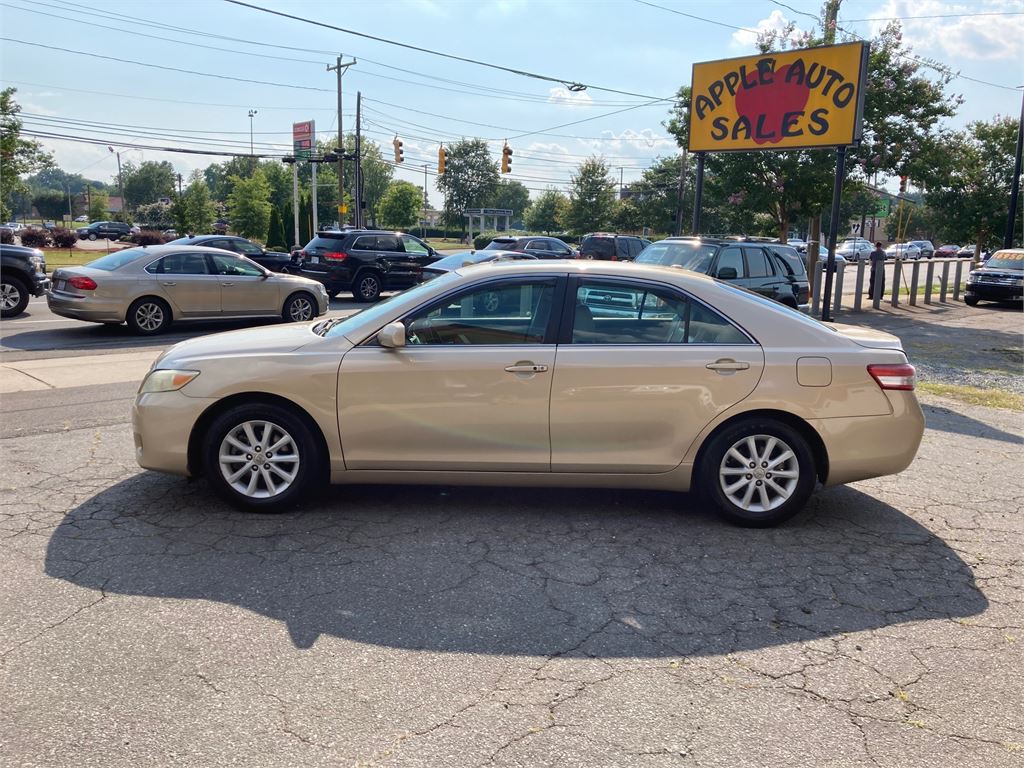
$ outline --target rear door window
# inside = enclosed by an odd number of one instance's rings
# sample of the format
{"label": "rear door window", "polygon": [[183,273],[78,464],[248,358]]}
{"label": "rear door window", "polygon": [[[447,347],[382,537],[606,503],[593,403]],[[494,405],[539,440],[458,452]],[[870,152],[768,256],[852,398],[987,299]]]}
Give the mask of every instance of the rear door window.
{"label": "rear door window", "polygon": [[616,255],[619,260],[629,260],[631,257],[629,246],[629,238],[624,238],[620,237],[616,239]]}
{"label": "rear door window", "polygon": [[533,250],[544,251],[546,252],[550,250],[549,245],[546,241],[540,240],[533,240],[528,243],[527,248],[529,250]]}
{"label": "rear door window", "polygon": [[398,237],[394,235],[376,235],[376,251],[397,253],[402,252]]}
{"label": "rear door window", "polygon": [[146,271],[152,274],[171,275],[204,275],[209,274],[208,264],[204,253],[175,253],[158,260],[146,267]]}
{"label": "rear door window", "polygon": [[365,235],[357,238],[351,246],[353,250],[357,250],[374,251],[378,250],[377,245],[377,237],[372,235]]}
{"label": "rear door window", "polygon": [[743,250],[747,265],[747,273],[749,278],[760,278],[767,277],[773,274],[773,270],[769,264],[765,252],[759,247],[744,247]]}
{"label": "rear door window", "polygon": [[606,237],[592,237],[586,239],[581,247],[582,254],[592,258],[610,260],[615,252],[615,245],[613,239]]}

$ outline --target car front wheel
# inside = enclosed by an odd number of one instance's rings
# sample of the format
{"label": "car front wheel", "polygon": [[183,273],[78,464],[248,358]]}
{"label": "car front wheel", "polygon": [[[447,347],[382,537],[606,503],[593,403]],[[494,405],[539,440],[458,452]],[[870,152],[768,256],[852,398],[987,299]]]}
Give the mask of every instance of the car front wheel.
{"label": "car front wheel", "polygon": [[720,513],[732,522],[749,527],[769,527],[781,523],[801,510],[813,490],[816,480],[815,461],[806,440],[792,427],[775,419],[751,419],[733,424],[713,437],[703,457],[700,470],[701,490],[714,501]]}
{"label": "car front wheel", "polygon": [[247,511],[270,512],[282,511],[297,502],[315,483],[320,463],[312,430],[298,414],[283,406],[260,403],[237,406],[220,415],[211,425],[206,435],[204,468],[209,481],[220,495],[235,506]]}
{"label": "car front wheel", "polygon": [[290,322],[304,322],[313,319],[316,315],[316,309],[313,300],[308,294],[301,293],[290,296],[284,306],[283,313],[283,320]]}

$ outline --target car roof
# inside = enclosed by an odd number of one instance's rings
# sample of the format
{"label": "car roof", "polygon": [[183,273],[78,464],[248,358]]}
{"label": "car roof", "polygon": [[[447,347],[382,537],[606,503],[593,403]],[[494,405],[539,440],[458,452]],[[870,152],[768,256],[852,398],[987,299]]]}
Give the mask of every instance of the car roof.
{"label": "car roof", "polygon": [[35,248],[19,245],[11,244],[0,244],[0,252],[5,252],[14,255],[39,255],[43,253],[40,250]]}

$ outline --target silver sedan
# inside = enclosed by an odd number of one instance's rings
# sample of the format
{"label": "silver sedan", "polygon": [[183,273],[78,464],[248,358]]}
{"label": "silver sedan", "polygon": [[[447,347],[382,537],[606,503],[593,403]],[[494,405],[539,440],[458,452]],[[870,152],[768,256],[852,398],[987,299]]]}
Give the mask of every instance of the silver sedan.
{"label": "silver sedan", "polygon": [[47,296],[48,306],[55,314],[85,321],[114,324],[125,322],[138,334],[151,335],[165,331],[172,321],[279,317],[292,322],[308,321],[328,310],[328,297],[323,284],[302,277],[271,272],[247,258],[214,248],[191,246],[165,245],[133,248],[108,254],[82,267],[59,268],[52,275],[52,287]]}

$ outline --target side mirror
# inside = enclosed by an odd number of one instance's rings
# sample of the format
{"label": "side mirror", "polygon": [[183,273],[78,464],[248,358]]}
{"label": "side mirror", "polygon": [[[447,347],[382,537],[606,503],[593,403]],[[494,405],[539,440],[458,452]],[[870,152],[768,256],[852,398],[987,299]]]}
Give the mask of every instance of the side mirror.
{"label": "side mirror", "polygon": [[719,269],[717,275],[718,278],[724,280],[729,280],[736,279],[738,275],[736,269],[732,267],[724,267]]}
{"label": "side mirror", "polygon": [[377,335],[377,340],[384,348],[396,348],[405,346],[406,342],[406,330],[404,324],[399,321],[388,323]]}
{"label": "side mirror", "polygon": [[435,249],[429,246],[427,247],[428,255],[432,257],[437,255],[437,253]]}

